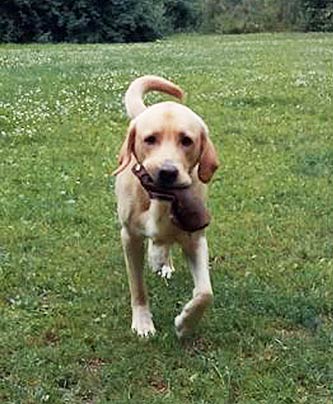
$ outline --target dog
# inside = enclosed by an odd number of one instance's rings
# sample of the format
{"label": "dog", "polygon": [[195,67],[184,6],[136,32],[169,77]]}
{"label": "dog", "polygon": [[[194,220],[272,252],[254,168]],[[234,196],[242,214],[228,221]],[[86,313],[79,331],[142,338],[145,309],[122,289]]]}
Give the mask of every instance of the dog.
{"label": "dog", "polygon": [[170,253],[170,246],[175,243],[179,243],[188,260],[194,283],[193,297],[184,307],[180,314],[175,319],[176,336],[183,337],[190,334],[208,306],[212,303],[213,295],[209,271],[207,242],[204,229],[193,231],[187,231],[179,227],[172,218],[170,201],[157,197],[152,197],[135,174],[136,167],[143,167],[152,185],[158,187],[161,192],[176,189],[187,189],[193,197],[204,202],[206,185],[211,179],[219,164],[217,153],[209,136],[207,127],[203,120],[189,108],[180,103],[170,101],[162,102],[146,107],[143,101],[144,94],[151,91],[164,92],[181,100],[184,94],[181,88],[169,81],[157,76],[144,76],[132,81],[125,95],[125,105],[127,113],[131,120],[127,133],[119,154],[118,167],[113,174],[116,175],[115,186],[119,218],[121,225],[121,238],[130,287],[132,314],[132,330],[142,337],[148,337],[155,334],[155,328],[149,306],[143,273],[144,263],[144,239],[148,237],[148,261],[154,272],[168,279],[174,270]]}

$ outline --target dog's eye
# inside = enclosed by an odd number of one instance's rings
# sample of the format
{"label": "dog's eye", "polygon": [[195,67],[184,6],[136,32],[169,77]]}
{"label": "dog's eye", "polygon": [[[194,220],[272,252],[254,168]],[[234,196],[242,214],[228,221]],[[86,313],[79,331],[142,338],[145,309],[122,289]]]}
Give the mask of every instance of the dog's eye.
{"label": "dog's eye", "polygon": [[149,145],[153,145],[155,144],[157,140],[155,135],[151,135],[147,137],[144,140],[145,143]]}
{"label": "dog's eye", "polygon": [[181,140],[181,144],[185,147],[188,147],[192,145],[193,144],[193,140],[189,137],[187,136],[183,136]]}

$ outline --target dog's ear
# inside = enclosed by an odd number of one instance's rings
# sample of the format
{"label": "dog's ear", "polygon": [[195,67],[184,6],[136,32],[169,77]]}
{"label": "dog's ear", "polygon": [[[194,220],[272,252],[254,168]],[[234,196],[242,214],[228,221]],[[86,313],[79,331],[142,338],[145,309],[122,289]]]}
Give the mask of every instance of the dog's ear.
{"label": "dog's ear", "polygon": [[134,152],[135,142],[136,131],[135,126],[131,124],[129,128],[125,139],[121,147],[118,159],[118,163],[119,165],[117,169],[112,173],[112,175],[116,175],[123,171],[129,164],[131,160],[131,156]]}
{"label": "dog's ear", "polygon": [[201,153],[199,161],[198,176],[200,180],[204,183],[208,183],[211,179],[214,173],[219,166],[218,157],[215,149],[213,144],[209,138],[207,129],[204,129],[201,134]]}

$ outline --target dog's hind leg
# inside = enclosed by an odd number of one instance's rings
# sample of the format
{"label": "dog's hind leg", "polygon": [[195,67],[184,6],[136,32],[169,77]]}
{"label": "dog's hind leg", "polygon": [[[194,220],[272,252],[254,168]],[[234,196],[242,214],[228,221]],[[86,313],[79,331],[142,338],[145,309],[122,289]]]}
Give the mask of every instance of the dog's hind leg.
{"label": "dog's hind leg", "polygon": [[151,239],[149,239],[148,246],[148,261],[153,271],[162,277],[167,279],[171,279],[172,272],[174,272],[174,268],[172,262],[172,258],[170,254],[170,245],[166,244],[160,244],[155,242]]}
{"label": "dog's hind leg", "polygon": [[185,305],[182,311],[175,319],[176,334],[179,338],[185,336],[191,332],[203,315],[207,307],[212,303],[213,295],[209,273],[208,256],[208,251],[207,242],[205,236],[201,234],[201,236],[194,238],[188,242],[184,243],[183,248],[188,259],[194,282],[193,298]]}
{"label": "dog's hind leg", "polygon": [[143,237],[131,234],[124,226],[121,231],[121,237],[125,258],[130,287],[132,311],[132,330],[138,334],[139,336],[146,337],[155,333],[155,328],[152,319],[152,315],[150,311],[149,306],[146,289],[144,282],[143,275],[144,246]]}

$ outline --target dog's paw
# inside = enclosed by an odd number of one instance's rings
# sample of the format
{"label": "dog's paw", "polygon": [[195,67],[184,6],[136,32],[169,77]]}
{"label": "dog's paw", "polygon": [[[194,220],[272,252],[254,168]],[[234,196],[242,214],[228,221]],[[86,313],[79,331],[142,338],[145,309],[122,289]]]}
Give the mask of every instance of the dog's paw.
{"label": "dog's paw", "polygon": [[169,256],[169,245],[160,245],[156,244],[151,240],[149,240],[148,249],[148,262],[153,272],[159,275],[165,279],[170,279],[173,271],[174,273],[174,268],[172,262],[171,256]]}
{"label": "dog's paw", "polygon": [[182,311],[175,319],[175,325],[176,335],[180,338],[184,337],[192,333],[192,332],[202,317],[207,307],[212,303],[213,297],[212,293],[210,292],[197,294],[191,301],[186,304]]}
{"label": "dog's paw", "polygon": [[169,279],[171,278],[172,274],[175,270],[173,267],[174,266],[164,265],[160,267],[157,269],[152,270],[157,274],[161,276],[162,278]]}
{"label": "dog's paw", "polygon": [[133,309],[132,327],[132,331],[136,333],[139,337],[142,337],[147,338],[154,335],[156,331],[152,320],[152,315],[148,309],[140,306]]}
{"label": "dog's paw", "polygon": [[184,316],[182,314],[178,314],[180,315],[176,316],[175,321],[174,320],[176,334],[178,338],[182,338],[190,334],[192,330],[192,327],[189,327],[184,320]]}

